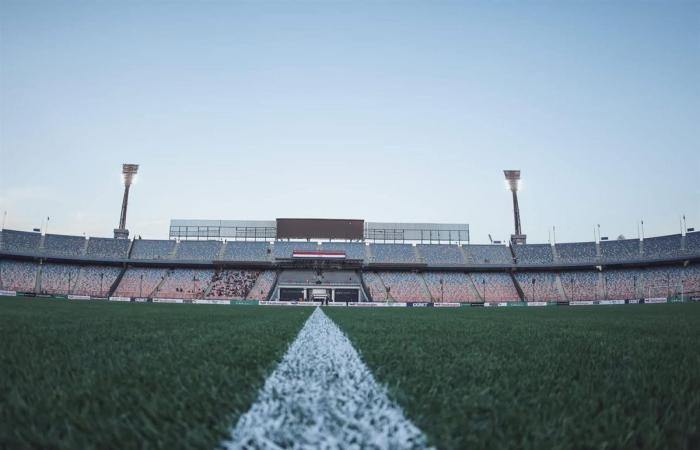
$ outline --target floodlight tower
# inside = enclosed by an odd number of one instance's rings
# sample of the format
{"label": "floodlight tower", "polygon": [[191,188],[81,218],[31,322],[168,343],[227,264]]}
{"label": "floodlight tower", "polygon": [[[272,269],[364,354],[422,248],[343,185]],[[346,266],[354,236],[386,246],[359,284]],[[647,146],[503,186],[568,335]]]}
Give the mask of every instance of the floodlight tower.
{"label": "floodlight tower", "polygon": [[128,203],[129,190],[134,178],[138,171],[139,165],[135,164],[123,164],[122,171],[122,176],[125,188],[123,196],[119,226],[118,228],[114,229],[114,238],[128,239],[129,232],[126,228],[126,219]]}
{"label": "floodlight tower", "polygon": [[514,244],[526,244],[526,235],[522,234],[520,217],[517,193],[519,188],[520,174],[520,170],[504,170],[504,174],[509,187],[512,193],[514,214],[515,234],[511,235],[511,242]]}

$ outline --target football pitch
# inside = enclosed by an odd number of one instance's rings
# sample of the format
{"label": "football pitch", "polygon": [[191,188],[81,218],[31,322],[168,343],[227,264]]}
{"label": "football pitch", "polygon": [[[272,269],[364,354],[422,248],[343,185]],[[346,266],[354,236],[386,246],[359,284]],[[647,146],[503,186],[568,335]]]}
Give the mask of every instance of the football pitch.
{"label": "football pitch", "polygon": [[[387,387],[390,396],[436,448],[697,448],[700,442],[700,303],[582,307],[418,309],[402,308],[324,308],[324,312],[346,334],[378,382]],[[250,409],[265,382],[314,310],[309,307],[287,307],[139,304],[14,298],[0,298],[0,448],[217,448],[228,436],[241,415]]]}

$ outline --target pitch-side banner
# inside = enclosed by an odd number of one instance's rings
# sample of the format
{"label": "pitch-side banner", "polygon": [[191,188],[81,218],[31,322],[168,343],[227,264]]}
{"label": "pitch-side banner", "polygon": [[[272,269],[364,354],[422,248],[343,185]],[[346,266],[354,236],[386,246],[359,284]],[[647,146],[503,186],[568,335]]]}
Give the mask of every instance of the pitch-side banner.
{"label": "pitch-side banner", "polygon": [[2,290],[0,290],[0,296],[15,296],[17,295],[16,291]]}

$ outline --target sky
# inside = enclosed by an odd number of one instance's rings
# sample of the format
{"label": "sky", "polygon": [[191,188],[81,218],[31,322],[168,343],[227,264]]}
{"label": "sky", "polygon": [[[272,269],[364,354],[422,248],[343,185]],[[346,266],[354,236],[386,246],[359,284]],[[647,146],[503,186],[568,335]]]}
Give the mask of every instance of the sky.
{"label": "sky", "polygon": [[169,219],[273,220],[277,217],[359,218],[367,221],[469,223],[474,244],[507,238],[513,232],[512,203],[503,178],[503,169],[521,169],[523,182],[519,197],[523,229],[530,242],[548,242],[555,226],[557,242],[593,240],[597,223],[603,236],[637,237],[638,223],[643,219],[646,236],[679,233],[682,214],[691,228],[700,226],[700,1],[689,2],[549,2],[337,1],[45,2],[0,0],[0,203],[5,228],[31,230],[50,217],[48,233],[110,236],[118,223],[123,189],[120,176],[121,163],[140,163],[139,177],[131,190],[127,228],[145,238],[167,238]]}

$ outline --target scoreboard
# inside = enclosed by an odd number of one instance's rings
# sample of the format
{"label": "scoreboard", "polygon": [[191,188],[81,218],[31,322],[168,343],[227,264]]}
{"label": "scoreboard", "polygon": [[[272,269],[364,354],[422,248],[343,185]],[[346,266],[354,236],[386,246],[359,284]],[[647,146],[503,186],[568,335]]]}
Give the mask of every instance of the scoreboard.
{"label": "scoreboard", "polygon": [[285,218],[278,218],[276,221],[276,235],[277,239],[332,239],[355,240],[362,240],[364,236],[364,220],[354,219],[307,219]]}

